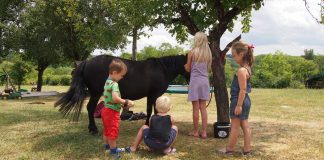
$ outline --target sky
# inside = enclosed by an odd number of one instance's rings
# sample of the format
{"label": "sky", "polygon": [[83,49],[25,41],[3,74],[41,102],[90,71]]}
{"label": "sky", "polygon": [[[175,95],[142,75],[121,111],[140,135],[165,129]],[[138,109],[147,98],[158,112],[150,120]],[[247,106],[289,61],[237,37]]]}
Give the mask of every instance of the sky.
{"label": "sky", "polygon": [[[235,26],[233,32],[226,31],[221,40],[221,48],[223,48],[231,41],[240,34],[242,34],[242,40],[255,46],[255,55],[273,53],[280,51],[290,55],[303,55],[305,49],[314,49],[315,54],[319,54],[324,55],[324,24],[318,24],[314,18],[309,13],[306,8],[303,0],[265,0],[264,5],[258,10],[252,12],[252,21],[250,25],[252,26],[248,33],[242,33],[241,30],[240,18],[235,22]],[[178,43],[174,36],[172,36],[161,24],[152,31],[150,31],[146,28],[143,30],[151,36],[147,37],[140,37],[137,43],[137,50],[139,51],[145,47],[150,45],[158,47],[163,43],[169,43],[173,45],[178,45],[186,49],[190,49],[189,43],[182,44]],[[320,9],[319,4],[321,0],[308,0],[310,11],[316,18],[320,18]],[[129,37],[129,43],[124,50],[112,51],[117,55],[123,52],[127,52],[131,53],[131,37]],[[93,54],[95,55],[105,53],[103,50],[95,50]]]}

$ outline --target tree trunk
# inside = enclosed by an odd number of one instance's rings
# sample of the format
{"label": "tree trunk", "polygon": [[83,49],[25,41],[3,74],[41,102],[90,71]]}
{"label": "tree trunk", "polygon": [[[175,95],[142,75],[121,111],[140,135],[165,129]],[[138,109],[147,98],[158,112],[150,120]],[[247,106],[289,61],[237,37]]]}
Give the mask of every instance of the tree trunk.
{"label": "tree trunk", "polygon": [[1,27],[0,28],[0,64],[2,61],[3,56],[4,58],[3,47],[3,42],[2,33],[3,35],[2,31],[3,31]]}
{"label": "tree trunk", "polygon": [[229,115],[229,102],[228,95],[225,78],[224,61],[223,63],[222,55],[219,44],[219,41],[211,41],[211,45],[210,46],[213,57],[212,66],[213,78],[212,82],[214,87],[214,91],[217,109],[217,122],[230,122]]}
{"label": "tree trunk", "polygon": [[132,49],[132,60],[134,60],[135,62],[136,58],[137,46],[137,33],[138,35],[137,31],[138,33],[138,28],[137,27],[133,27],[133,31],[131,32],[133,32],[133,36]]}
{"label": "tree trunk", "polygon": [[44,69],[45,71],[46,67],[41,67],[39,66],[37,70],[38,70],[38,74],[37,87],[37,91],[41,91],[43,82],[43,77]]}

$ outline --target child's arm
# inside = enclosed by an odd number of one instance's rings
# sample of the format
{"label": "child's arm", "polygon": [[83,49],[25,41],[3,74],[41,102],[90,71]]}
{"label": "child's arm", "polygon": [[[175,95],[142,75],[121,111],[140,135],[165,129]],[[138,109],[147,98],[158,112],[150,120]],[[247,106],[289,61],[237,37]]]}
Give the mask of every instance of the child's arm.
{"label": "child's arm", "polygon": [[191,70],[192,56],[191,50],[188,54],[187,58],[187,62],[184,67],[186,68],[184,69],[188,72],[192,71]]}
{"label": "child's arm", "polygon": [[123,104],[125,104],[126,100],[121,98],[122,97],[119,97],[118,93],[113,91],[112,94],[112,99],[114,103]]}
{"label": "child's arm", "polygon": [[117,83],[114,83],[112,87],[112,99],[113,103],[122,104],[127,107],[128,107],[128,108],[133,106],[134,104],[134,102],[130,100],[124,99],[121,98],[118,93],[119,92],[119,88]]}
{"label": "child's arm", "polygon": [[114,103],[117,103],[125,105],[127,108],[133,107],[134,106],[134,102],[130,100],[126,99],[121,99],[123,98],[119,97],[117,92],[112,92],[112,98]]}
{"label": "child's arm", "polygon": [[171,115],[170,117],[172,126],[173,124],[174,126],[175,121],[173,117]]}
{"label": "child's arm", "polygon": [[237,115],[240,115],[242,111],[242,107],[246,92],[247,85],[247,81],[248,77],[247,76],[248,74],[246,69],[242,67],[243,68],[239,68],[237,72],[239,86],[240,88],[237,104],[234,112],[236,116]]}

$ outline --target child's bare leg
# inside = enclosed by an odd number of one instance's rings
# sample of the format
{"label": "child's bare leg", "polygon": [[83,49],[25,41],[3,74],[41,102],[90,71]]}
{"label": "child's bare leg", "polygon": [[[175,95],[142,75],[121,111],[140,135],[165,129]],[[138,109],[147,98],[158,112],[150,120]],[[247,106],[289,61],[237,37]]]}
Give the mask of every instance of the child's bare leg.
{"label": "child's bare leg", "polygon": [[110,148],[108,140],[108,137],[107,137],[104,135],[103,134],[104,144],[105,149],[109,149]]}
{"label": "child's bare leg", "polygon": [[229,140],[226,148],[227,151],[233,151],[238,138],[240,126],[240,121],[242,121],[238,118],[232,118],[231,121],[231,131],[229,136]]}
{"label": "child's bare leg", "polygon": [[142,140],[144,135],[143,133],[144,129],[149,128],[149,126],[145,125],[143,125],[138,132],[137,137],[136,135],[135,141],[134,141],[132,146],[130,148],[132,152],[137,150],[138,147]]}
{"label": "child's bare leg", "polygon": [[249,126],[248,120],[243,120],[241,121],[241,125],[244,135],[244,143],[243,152],[247,152],[251,151],[251,130]]}
{"label": "child's bare leg", "polygon": [[206,101],[204,100],[199,100],[199,104],[202,120],[202,130],[201,134],[202,138],[206,138],[207,136],[207,123],[208,119],[206,105]]}
{"label": "child's bare leg", "polygon": [[175,131],[176,129],[176,136],[173,141],[171,145],[163,151],[165,155],[166,154],[169,154],[174,152],[177,150],[175,148],[171,147],[175,141],[178,134],[178,127],[174,125],[172,125],[172,127]]}
{"label": "child's bare leg", "polygon": [[176,129],[176,138],[175,136],[174,140],[171,145],[174,143],[177,137],[178,133],[178,127],[174,125],[172,125],[171,129],[172,127],[175,131]]}
{"label": "child's bare leg", "polygon": [[194,127],[192,132],[190,133],[189,134],[193,136],[197,136],[198,138],[199,134],[198,132],[199,126],[199,101],[192,101],[193,109],[193,123]]}
{"label": "child's bare leg", "polygon": [[113,149],[117,147],[116,143],[116,139],[112,139],[108,138],[108,142],[111,149]]}

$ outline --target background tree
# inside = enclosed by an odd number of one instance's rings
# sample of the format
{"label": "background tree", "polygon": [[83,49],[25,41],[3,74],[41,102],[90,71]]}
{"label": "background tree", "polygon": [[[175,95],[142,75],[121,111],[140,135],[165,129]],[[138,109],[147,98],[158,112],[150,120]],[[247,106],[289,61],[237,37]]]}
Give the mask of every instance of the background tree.
{"label": "background tree", "polygon": [[[288,60],[288,63],[291,64],[292,68],[292,81],[296,81],[302,83],[300,84],[304,84],[305,83],[307,79],[316,74],[319,73],[318,67],[316,63],[312,60],[308,60],[301,57],[290,56],[286,56]],[[315,59],[315,56],[314,57]]]}
{"label": "background tree", "polygon": [[245,1],[237,0],[177,0],[170,1],[158,0],[154,0],[155,12],[159,22],[163,23],[172,35],[176,35],[176,38],[180,41],[186,40],[189,34],[194,35],[196,32],[201,31],[205,32],[208,36],[213,57],[212,69],[213,73],[213,82],[217,107],[217,121],[222,122],[229,122],[229,116],[228,118],[229,108],[228,95],[226,85],[224,69],[225,60],[225,56],[234,41],[240,40],[240,35],[231,42],[222,50],[220,47],[220,39],[226,30],[232,31],[234,26],[234,22],[239,16],[241,17],[242,29],[243,32],[248,32],[250,28],[251,16],[251,11],[254,9],[259,9],[263,3],[263,0],[243,0]]}
{"label": "background tree", "polygon": [[324,73],[324,55],[317,55],[314,60],[314,61],[317,65],[319,69],[320,74],[321,73]]}
{"label": "background tree", "polygon": [[18,29],[18,25],[20,24],[20,14],[25,5],[24,0],[1,0],[0,11],[0,62],[10,53],[18,50],[18,39],[16,34],[15,34]]}
{"label": "background tree", "polygon": [[42,86],[43,82],[43,74],[45,70],[48,66],[52,64],[59,63],[61,59],[62,55],[61,49],[58,41],[54,31],[57,26],[53,20],[53,13],[44,1],[39,0],[27,4],[24,14],[22,15],[22,19],[20,38],[21,47],[23,50],[23,59],[31,62],[36,65],[35,69],[38,71],[37,78],[37,91],[41,91]]}
{"label": "background tree", "polygon": [[11,69],[10,76],[12,79],[14,83],[18,85],[18,90],[20,90],[22,84],[25,79],[26,76],[28,72],[30,72],[31,69],[29,65],[21,59],[19,58],[18,58],[14,61],[16,61],[12,67]]}
{"label": "background tree", "polygon": [[304,56],[303,57],[307,60],[314,60],[315,58],[314,50],[312,49],[305,49],[304,52]]}
{"label": "background tree", "polygon": [[114,50],[125,45],[126,41],[126,34],[128,31],[129,26],[119,23],[118,18],[118,13],[111,9],[110,1],[84,0],[63,0],[59,1],[53,0],[46,0],[45,3],[53,14],[53,22],[57,26],[53,32],[57,35],[64,54],[68,59],[76,61],[85,60],[95,48],[110,50]]}
{"label": "background tree", "polygon": [[290,64],[289,65],[288,60],[285,55],[281,52],[277,51],[274,55],[269,54],[262,57],[259,61],[260,62],[256,64],[254,68],[254,74],[251,80],[252,84],[256,87],[266,88],[270,87],[271,88],[285,88],[289,87],[292,77],[292,68]]}
{"label": "background tree", "polygon": [[156,24],[154,22],[153,11],[152,4],[151,6],[152,1],[142,0],[117,0],[119,1],[114,1],[111,5],[115,10],[114,12],[120,13],[117,15],[120,17],[118,21],[131,27],[131,29],[127,35],[132,36],[132,60],[136,60],[137,46],[137,41],[141,35],[146,35],[143,30],[144,27],[152,27]]}

